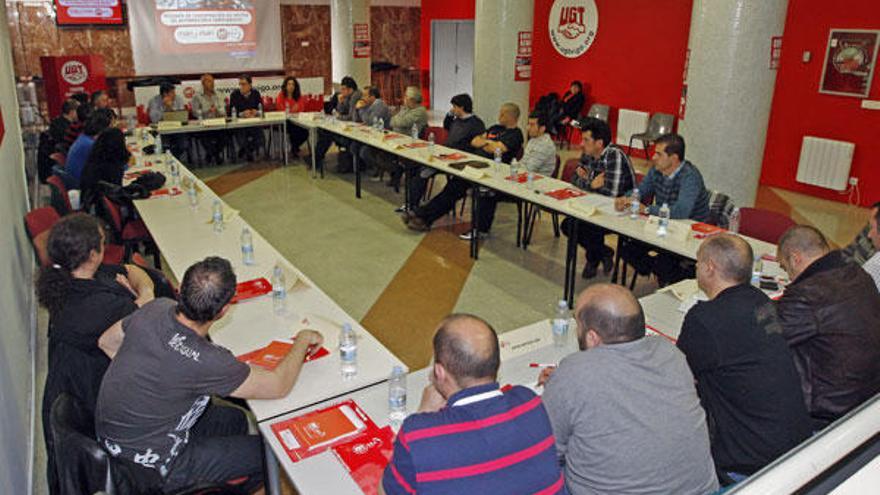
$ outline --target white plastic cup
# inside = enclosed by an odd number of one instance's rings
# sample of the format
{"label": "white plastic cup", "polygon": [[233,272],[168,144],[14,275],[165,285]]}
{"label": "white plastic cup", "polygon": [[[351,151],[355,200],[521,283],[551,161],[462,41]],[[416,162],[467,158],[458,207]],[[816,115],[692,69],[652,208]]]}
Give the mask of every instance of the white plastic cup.
{"label": "white plastic cup", "polygon": [[76,189],[72,189],[68,191],[68,196],[70,204],[72,209],[76,211],[80,210],[81,204],[81,194],[80,190]]}

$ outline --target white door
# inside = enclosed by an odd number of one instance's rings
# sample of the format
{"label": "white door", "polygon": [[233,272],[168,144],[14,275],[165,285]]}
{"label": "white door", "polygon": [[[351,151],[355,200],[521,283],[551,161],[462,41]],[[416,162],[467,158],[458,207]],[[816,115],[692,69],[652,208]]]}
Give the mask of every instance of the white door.
{"label": "white door", "polygon": [[473,86],[474,32],[474,21],[453,21],[432,21],[431,107],[439,111],[445,111],[449,109],[449,102],[454,95],[462,93],[472,94]]}

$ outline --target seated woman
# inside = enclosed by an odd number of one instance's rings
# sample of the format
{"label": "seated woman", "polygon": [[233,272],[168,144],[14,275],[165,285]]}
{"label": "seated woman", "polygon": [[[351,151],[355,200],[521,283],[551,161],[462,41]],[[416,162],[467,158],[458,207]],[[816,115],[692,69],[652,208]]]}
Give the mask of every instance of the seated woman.
{"label": "seated woman", "polygon": [[98,136],[86,161],[80,181],[82,207],[84,211],[88,211],[97,204],[100,198],[100,189],[97,182],[102,181],[121,186],[125,170],[132,156],[127,148],[123,132],[119,128],[111,127],[101,132]]}
{"label": "seated woman", "polygon": [[48,345],[48,369],[42,405],[42,419],[47,450],[50,493],[59,493],[55,472],[53,446],[49,421],[52,403],[62,392],[73,396],[89,414],[93,414],[102,378],[111,360],[103,349],[116,349],[122,338],[121,320],[154,298],[154,283],[145,271],[133,265],[115,266],[103,265],[105,233],[96,218],[82,213],[75,213],[62,218],[50,231],[47,249],[52,264],[40,270],[36,285],[37,299],[49,312]]}
{"label": "seated woman", "polygon": [[[281,90],[276,99],[276,110],[281,111],[287,110],[290,113],[296,113],[302,111],[301,101],[301,90],[298,81],[295,77],[289,76],[284,79]],[[308,130],[293,124],[287,124],[287,131],[293,157],[297,157],[301,146],[308,140]]]}
{"label": "seated woman", "polygon": [[561,111],[561,124],[567,124],[573,120],[577,120],[579,117],[585,102],[585,97],[583,93],[583,84],[576,80],[571,83],[570,88],[563,96],[561,102],[562,106]]}

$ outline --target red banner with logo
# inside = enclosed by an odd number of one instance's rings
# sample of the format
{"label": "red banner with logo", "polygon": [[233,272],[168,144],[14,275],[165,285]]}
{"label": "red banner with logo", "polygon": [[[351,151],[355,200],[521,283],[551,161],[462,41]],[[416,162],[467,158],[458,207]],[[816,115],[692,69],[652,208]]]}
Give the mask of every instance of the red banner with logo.
{"label": "red banner with logo", "polygon": [[50,116],[54,117],[60,114],[62,102],[72,95],[80,92],[91,93],[97,90],[107,88],[105,70],[102,57],[97,55],[81,55],[77,56],[40,57],[42,71]]}

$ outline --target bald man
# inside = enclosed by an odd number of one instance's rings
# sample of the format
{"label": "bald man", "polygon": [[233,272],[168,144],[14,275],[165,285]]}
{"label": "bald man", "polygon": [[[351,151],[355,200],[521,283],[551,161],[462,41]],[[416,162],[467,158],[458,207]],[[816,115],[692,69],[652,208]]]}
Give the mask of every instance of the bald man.
{"label": "bald man", "polygon": [[700,405],[693,379],[684,356],[673,344],[661,337],[645,337],[645,318],[640,304],[625,287],[609,284],[594,284],[581,293],[576,303],[577,337],[582,351],[566,357],[549,377],[543,397],[557,441],[557,448],[564,462],[567,487],[572,494],[627,493],[656,494],[712,493],[719,488],[711,455],[705,414]]}
{"label": "bald man", "polygon": [[790,228],[780,239],[777,258],[792,281],[776,304],[783,333],[793,353],[808,410],[813,419],[814,429],[822,429],[880,391],[880,295],[871,277],[857,264],[846,262],[839,251],[831,251],[823,234],[811,226],[800,225]]}
{"label": "bald man", "polygon": [[687,313],[677,344],[686,357],[695,379],[701,403],[707,414],[712,454],[722,484],[732,484],[754,473],[806,439],[812,432],[811,423],[804,402],[799,379],[772,302],[763,292],[750,284],[754,257],[751,246],[740,237],[733,235],[721,235],[704,240],[697,253],[696,273],[698,285],[711,300],[699,303]]}
{"label": "bald man", "polygon": [[562,494],[566,493],[549,421],[541,400],[528,388],[517,386],[502,394],[496,381],[500,358],[497,335],[488,323],[476,316],[456,314],[441,321],[433,339],[434,359],[430,375],[430,385],[425,389],[418,412],[405,420],[395,440],[393,456],[378,487],[379,494],[399,495],[417,493]]}

